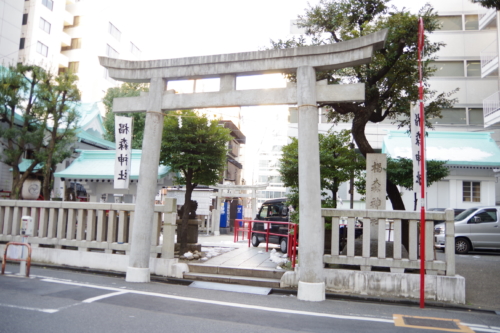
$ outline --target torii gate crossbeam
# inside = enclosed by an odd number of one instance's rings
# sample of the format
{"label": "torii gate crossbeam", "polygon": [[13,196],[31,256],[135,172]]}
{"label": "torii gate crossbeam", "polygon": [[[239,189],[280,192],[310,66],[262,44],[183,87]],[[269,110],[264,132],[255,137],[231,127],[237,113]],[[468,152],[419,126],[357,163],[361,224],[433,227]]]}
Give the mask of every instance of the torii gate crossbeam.
{"label": "torii gate crossbeam", "polygon": [[[155,189],[163,123],[163,111],[181,109],[272,104],[296,104],[299,111],[299,192],[301,218],[303,222],[300,231],[300,266],[298,298],[302,300],[321,301],[325,299],[325,285],[323,275],[324,230],[321,219],[321,210],[317,102],[364,101],[364,85],[327,85],[316,82],[316,70],[323,70],[347,67],[369,63],[375,50],[383,48],[388,31],[382,30],[367,36],[336,44],[279,50],[273,50],[195,57],[147,61],[131,61],[100,57],[100,62],[109,72],[109,76],[116,80],[127,82],[150,82],[150,93],[146,96],[114,99],[113,112],[147,112],[136,204],[136,216],[133,226],[130,255],[126,278],[130,282],[150,282],[149,263]],[[297,72],[297,84],[278,89],[236,91],[236,76],[271,73],[286,73]],[[166,82],[172,80],[209,78],[220,77],[220,91],[211,93],[189,94],[175,94],[166,90]]]}

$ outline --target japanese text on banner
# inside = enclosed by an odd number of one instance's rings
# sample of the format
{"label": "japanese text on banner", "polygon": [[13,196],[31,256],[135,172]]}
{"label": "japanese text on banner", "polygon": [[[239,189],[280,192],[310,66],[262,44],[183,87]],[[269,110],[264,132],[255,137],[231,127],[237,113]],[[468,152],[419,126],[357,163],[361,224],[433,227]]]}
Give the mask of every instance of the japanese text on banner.
{"label": "japanese text on banner", "polygon": [[115,162],[114,183],[114,189],[128,189],[131,169],[132,155],[131,157],[132,149],[131,144],[133,119],[129,117],[125,117],[115,116],[115,128],[116,150]]}

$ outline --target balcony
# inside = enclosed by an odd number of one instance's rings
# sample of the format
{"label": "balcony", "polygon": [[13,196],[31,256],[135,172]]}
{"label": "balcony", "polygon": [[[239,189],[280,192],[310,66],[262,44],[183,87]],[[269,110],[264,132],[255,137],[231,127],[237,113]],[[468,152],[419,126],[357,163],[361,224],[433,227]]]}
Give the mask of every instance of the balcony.
{"label": "balcony", "polygon": [[73,25],[74,19],[74,15],[69,12],[66,9],[63,13],[63,16],[64,26],[69,26]]}
{"label": "balcony", "polygon": [[492,73],[498,70],[498,49],[497,42],[495,39],[484,51],[480,52],[481,66],[481,77],[483,78]]}
{"label": "balcony", "polygon": [[69,66],[69,62],[68,57],[60,53],[56,56],[58,57],[58,67],[61,68],[67,68]]}
{"label": "balcony", "polygon": [[478,15],[479,23],[479,30],[481,30],[485,28],[491,24],[493,24],[496,18],[496,9],[492,8],[484,12],[484,11],[479,13]]}
{"label": "balcony", "polygon": [[485,128],[495,124],[500,123],[500,91],[498,91],[483,100],[483,105],[484,125]]}
{"label": "balcony", "polygon": [[71,38],[67,33],[63,32],[61,32],[61,46],[66,47],[71,45]]}

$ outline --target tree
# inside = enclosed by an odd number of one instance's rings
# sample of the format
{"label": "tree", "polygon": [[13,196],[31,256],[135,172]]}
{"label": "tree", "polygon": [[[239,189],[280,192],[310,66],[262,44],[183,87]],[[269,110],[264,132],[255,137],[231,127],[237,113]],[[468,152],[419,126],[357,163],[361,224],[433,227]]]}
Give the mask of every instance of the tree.
{"label": "tree", "polygon": [[[42,68],[37,66],[19,64],[14,67],[2,68],[0,76],[0,120],[3,124],[0,129],[0,136],[4,145],[3,162],[12,167],[13,175],[12,198],[19,199],[21,194],[24,181],[29,178],[38,164],[43,164],[43,196],[48,200],[52,184],[52,176],[56,165],[70,155],[70,144],[74,139],[75,125],[77,118],[74,109],[80,95],[75,83],[76,76],[69,73],[63,73],[55,77]],[[22,175],[19,166],[25,155],[29,164]]]}
{"label": "tree", "polygon": [[[185,200],[180,233],[180,253],[185,253],[187,249],[187,237],[189,213],[191,208],[191,199],[193,190],[200,184],[207,185],[215,185],[220,180],[226,165],[227,144],[231,139],[230,130],[218,126],[217,120],[209,121],[205,115],[199,117],[194,111],[186,110],[176,113],[170,112],[165,118],[160,157],[160,162],[170,167],[173,172],[179,172],[182,176],[176,179],[177,183],[186,187]],[[176,114],[182,117],[181,124],[179,124],[179,119]]]}
{"label": "tree", "polygon": [[77,80],[77,76],[70,72],[60,73],[56,78],[49,75],[43,83],[43,87],[40,96],[41,104],[43,108],[43,115],[45,127],[45,136],[46,146],[44,150],[44,158],[42,194],[45,199],[49,200],[52,187],[53,174],[58,163],[71,156],[70,145],[76,141],[76,124],[78,120],[78,115],[76,111],[77,104],[80,100],[80,93],[76,85]]}
{"label": "tree", "polygon": [[[13,180],[11,198],[16,199],[20,198],[23,184],[38,164],[43,161],[44,131],[45,125],[39,116],[42,111],[39,101],[40,86],[47,77],[46,71],[37,66],[28,66],[19,64],[8,68],[2,67],[0,73],[0,122],[0,133],[1,143],[4,147],[2,162],[12,167],[12,174]],[[21,174],[19,166],[26,154],[28,158],[29,164],[25,172]]]}
{"label": "tree", "polygon": [[[320,168],[321,189],[331,191],[331,196],[324,192],[321,195],[327,196],[326,203],[328,207],[337,208],[337,194],[340,184],[348,181],[353,177],[359,177],[361,172],[365,167],[364,159],[354,150],[351,144],[350,130],[343,130],[339,132],[329,132],[327,135],[319,134]],[[299,188],[298,173],[298,138],[291,138],[292,142],[282,148],[283,154],[280,160],[280,173],[285,186],[291,188],[294,193],[298,192]]]}
{"label": "tree", "polygon": [[[273,48],[278,49],[304,46],[309,43],[314,45],[336,43],[363,36],[385,28],[390,28],[385,48],[374,53],[371,64],[317,73],[317,80],[327,79],[329,84],[352,83],[365,83],[365,101],[361,103],[336,103],[319,105],[327,110],[329,119],[335,122],[352,120],[352,135],[362,155],[375,152],[365,136],[365,129],[368,122],[377,123],[389,118],[400,127],[409,125],[410,113],[410,104],[418,100],[417,36],[419,16],[423,17],[426,31],[430,33],[438,28],[435,11],[428,5],[421,9],[418,17],[404,10],[391,9],[387,6],[388,0],[369,0],[365,1],[347,0],[321,0],[318,6],[309,7],[303,15],[298,17],[298,26],[305,28],[310,41],[303,37],[297,39],[272,41]],[[454,100],[449,98],[453,92],[437,94],[428,88],[428,83],[425,83],[427,104],[425,108],[426,118],[441,117],[440,110],[452,107]],[[426,37],[425,42],[423,68],[423,80],[426,82],[435,70],[431,65],[431,61],[435,59],[435,53],[445,44],[441,43],[431,43]],[[387,193],[395,210],[405,210],[404,204],[397,187],[388,177],[387,186]],[[426,121],[427,127],[433,127],[430,122]],[[289,79],[294,80],[293,74]]]}
{"label": "tree", "polygon": [[[119,87],[109,88],[106,93],[103,99],[103,103],[106,109],[106,116],[103,123],[106,131],[104,138],[112,142],[115,142],[115,115],[112,110],[113,102],[113,98],[124,97],[130,97],[139,96],[141,92],[149,92],[149,85],[142,83],[135,83],[125,82]],[[132,149],[141,149],[144,132],[146,114],[143,112],[136,112],[130,113],[119,114],[123,116],[133,117]]]}
{"label": "tree", "polygon": [[472,0],[473,3],[477,3],[484,7],[489,8],[495,8],[496,10],[500,10],[500,0]]}

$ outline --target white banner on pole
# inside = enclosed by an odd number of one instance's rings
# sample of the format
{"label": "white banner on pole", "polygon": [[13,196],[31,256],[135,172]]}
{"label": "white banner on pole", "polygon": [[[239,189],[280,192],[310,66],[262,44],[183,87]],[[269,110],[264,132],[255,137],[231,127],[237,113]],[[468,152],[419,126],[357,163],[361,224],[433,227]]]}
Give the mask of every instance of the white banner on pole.
{"label": "white banner on pole", "polygon": [[[420,108],[419,103],[411,107],[411,135],[412,149],[413,171],[413,186],[414,198],[415,202],[418,203],[418,201],[421,197],[421,184],[426,184],[426,181],[422,182],[421,169],[421,145],[420,112]],[[419,206],[416,203],[415,208]]]}
{"label": "white banner on pole", "polygon": [[114,184],[114,189],[128,189],[129,187],[131,167],[132,157],[131,152],[132,154],[132,134],[133,118],[129,117],[125,117],[115,116],[115,129],[116,151],[115,161]]}

